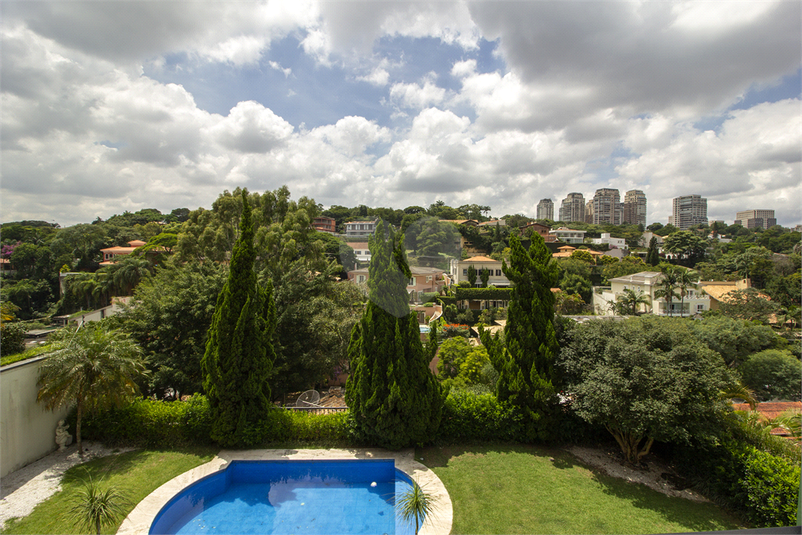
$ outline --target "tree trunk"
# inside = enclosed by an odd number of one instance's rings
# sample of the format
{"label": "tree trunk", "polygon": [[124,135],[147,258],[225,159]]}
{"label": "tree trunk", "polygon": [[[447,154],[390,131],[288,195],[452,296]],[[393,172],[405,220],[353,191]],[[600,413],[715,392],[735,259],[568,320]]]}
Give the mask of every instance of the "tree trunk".
{"label": "tree trunk", "polygon": [[79,396],[77,401],[76,420],[76,440],[79,454],[82,459],[84,454],[83,452],[81,434],[82,407],[83,403],[82,396]]}

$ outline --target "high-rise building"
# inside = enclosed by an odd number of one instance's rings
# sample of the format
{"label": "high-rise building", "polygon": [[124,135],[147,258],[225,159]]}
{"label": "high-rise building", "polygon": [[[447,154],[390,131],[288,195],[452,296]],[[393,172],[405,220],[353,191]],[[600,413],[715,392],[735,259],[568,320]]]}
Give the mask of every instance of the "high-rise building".
{"label": "high-rise building", "polygon": [[623,207],[622,224],[638,224],[646,226],[647,216],[647,200],[643,191],[639,190],[631,190],[626,192]]}
{"label": "high-rise building", "polygon": [[567,222],[577,221],[584,222],[585,218],[585,202],[583,194],[573,192],[575,193],[569,193],[566,198],[562,200],[561,206],[559,212],[559,217],[560,221]]}
{"label": "high-rise building", "polygon": [[537,219],[541,219],[554,220],[554,205],[553,201],[549,198],[540,200],[537,206]]}
{"label": "high-rise building", "polygon": [[750,229],[759,227],[767,229],[777,224],[774,210],[748,210],[746,211],[738,211],[734,223]]}
{"label": "high-rise building", "polygon": [[622,212],[619,189],[601,188],[596,191],[592,201],[593,205],[592,224],[605,224],[620,225],[622,221]]}
{"label": "high-rise building", "polygon": [[594,212],[593,199],[590,199],[585,206],[585,217],[584,222],[589,224],[593,224],[593,216]]}
{"label": "high-rise building", "polygon": [[697,195],[687,195],[678,197],[673,199],[673,205],[672,216],[669,217],[669,223],[681,230],[685,230],[695,225],[708,223],[707,214],[707,199]]}

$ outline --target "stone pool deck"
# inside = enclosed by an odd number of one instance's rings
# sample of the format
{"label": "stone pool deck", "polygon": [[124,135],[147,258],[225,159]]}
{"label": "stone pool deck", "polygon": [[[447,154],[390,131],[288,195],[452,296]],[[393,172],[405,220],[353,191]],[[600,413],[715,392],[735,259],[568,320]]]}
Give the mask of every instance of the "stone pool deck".
{"label": "stone pool deck", "polygon": [[395,467],[406,473],[430,494],[436,505],[436,509],[425,521],[419,532],[420,535],[448,535],[451,531],[453,516],[452,502],[444,486],[438,477],[424,465],[414,460],[414,450],[410,449],[396,452],[378,449],[264,449],[260,450],[223,450],[211,461],[174,478],[155,490],[138,504],[123,522],[116,534],[121,535],[147,535],[155,517],[165,504],[185,487],[207,476],[224,469],[232,460],[341,460],[364,459],[391,459],[395,461]]}

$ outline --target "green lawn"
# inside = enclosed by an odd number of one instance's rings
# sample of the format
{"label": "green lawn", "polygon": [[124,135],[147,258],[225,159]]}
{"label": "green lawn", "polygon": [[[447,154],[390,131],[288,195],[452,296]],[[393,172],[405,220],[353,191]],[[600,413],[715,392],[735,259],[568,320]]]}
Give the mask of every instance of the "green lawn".
{"label": "green lawn", "polygon": [[[103,478],[104,482],[115,487],[131,501],[130,506],[126,508],[126,515],[140,501],[154,490],[177,475],[211,460],[217,452],[218,448],[194,448],[174,451],[139,450],[102,458],[71,468],[65,474],[62,484],[62,490],[36,507],[30,515],[22,519],[8,521],[2,533],[25,534],[49,534],[86,533],[75,529],[66,512],[70,507],[70,503],[81,485],[80,478],[84,477],[87,469],[93,479]],[[123,519],[119,523],[106,529],[102,533],[115,533]]]}
{"label": "green lawn", "polygon": [[725,530],[743,527],[736,519],[714,505],[669,497],[645,487],[607,476],[592,470],[566,452],[524,445],[485,445],[466,447],[429,447],[416,450],[416,458],[433,470],[443,482],[452,500],[454,516],[452,534],[580,534],[584,533],[603,534],[625,533],[630,534]]}
{"label": "green lawn", "polygon": [[[418,449],[415,456],[433,470],[446,486],[454,507],[453,534],[580,533],[656,533],[721,530],[743,528],[737,520],[712,504],[701,504],[678,498],[671,498],[643,486],[632,484],[594,472],[565,452],[526,445],[483,445],[467,447],[433,447]],[[218,450],[213,448],[197,448],[175,451],[140,450],[95,460],[72,468],[65,475],[61,491],[39,506],[27,518],[7,523],[4,533],[24,534],[77,533],[65,514],[87,468],[94,478],[100,477],[126,495],[131,502],[128,512],[154,489],[179,474],[210,460]],[[103,532],[115,533],[120,524]]]}

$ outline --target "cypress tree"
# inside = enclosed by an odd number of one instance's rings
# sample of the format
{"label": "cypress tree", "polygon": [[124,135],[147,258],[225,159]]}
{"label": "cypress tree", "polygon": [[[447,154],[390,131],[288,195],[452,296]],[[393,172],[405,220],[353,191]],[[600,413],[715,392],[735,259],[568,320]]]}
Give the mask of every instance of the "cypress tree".
{"label": "cypress tree", "polygon": [[471,287],[474,287],[476,283],[477,276],[477,272],[474,266],[472,265],[468,267],[467,274],[468,282],[470,283]]}
{"label": "cypress tree", "polygon": [[422,345],[416,315],[410,311],[407,301],[406,284],[411,274],[405,257],[402,234],[395,234],[390,226],[380,221],[374,234],[369,240],[371,255],[368,284],[369,300],[362,318],[354,327],[348,349],[351,371],[346,387],[345,399],[349,409],[349,424],[358,439],[380,446],[395,449],[423,443],[432,439],[439,425],[443,404],[443,395],[439,384],[428,367],[431,358]]}
{"label": "cypress tree", "polygon": [[652,237],[650,241],[646,259],[646,263],[652,266],[657,266],[660,260],[658,250],[656,237]]}
{"label": "cypress tree", "polygon": [[510,265],[503,261],[502,268],[505,276],[513,283],[513,287],[504,334],[504,345],[500,341],[498,335],[492,337],[485,331],[481,332],[482,342],[487,348],[492,361],[499,373],[497,384],[497,396],[500,401],[509,403],[523,414],[527,440],[549,438],[550,429],[554,424],[554,410],[556,406],[555,390],[552,384],[553,364],[559,349],[553,323],[555,298],[550,288],[557,286],[559,269],[540,235],[534,233],[528,253],[522,246],[518,237],[514,235],[510,238]]}
{"label": "cypress tree", "polygon": [[271,407],[268,380],[275,355],[271,340],[275,328],[276,314],[271,283],[265,288],[259,287],[253,265],[256,256],[253,245],[254,233],[250,206],[247,199],[247,191],[242,191],[243,206],[239,236],[233,249],[228,280],[219,295],[208,335],[205,353],[202,360],[203,384],[210,403],[212,423],[211,437],[224,447],[256,445],[264,439],[267,432],[268,412]]}

